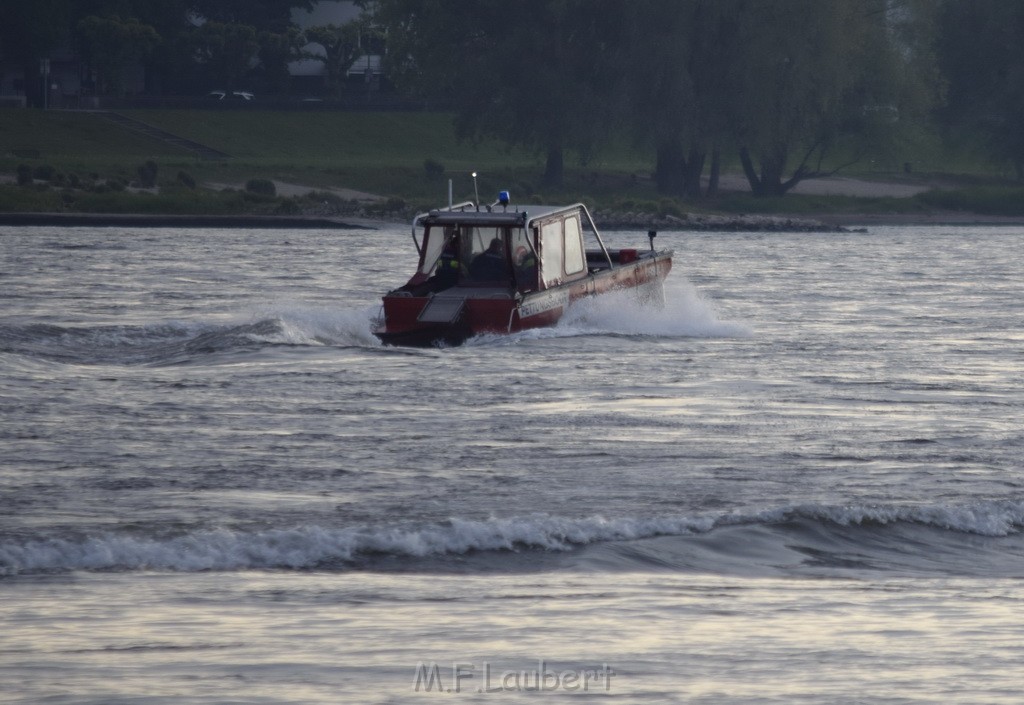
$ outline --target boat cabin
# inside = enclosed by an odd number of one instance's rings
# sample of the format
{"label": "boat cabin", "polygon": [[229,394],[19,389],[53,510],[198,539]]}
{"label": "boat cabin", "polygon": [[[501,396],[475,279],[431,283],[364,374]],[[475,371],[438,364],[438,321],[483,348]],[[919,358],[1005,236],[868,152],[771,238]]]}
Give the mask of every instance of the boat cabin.
{"label": "boat cabin", "polygon": [[589,264],[585,247],[581,207],[520,206],[513,210],[476,212],[475,206],[465,205],[448,210],[434,211],[417,218],[415,225],[423,228],[422,243],[416,240],[420,256],[416,275],[402,289],[414,296],[423,296],[453,287],[513,289],[523,294],[555,287],[587,276],[607,253],[599,239],[594,265]]}

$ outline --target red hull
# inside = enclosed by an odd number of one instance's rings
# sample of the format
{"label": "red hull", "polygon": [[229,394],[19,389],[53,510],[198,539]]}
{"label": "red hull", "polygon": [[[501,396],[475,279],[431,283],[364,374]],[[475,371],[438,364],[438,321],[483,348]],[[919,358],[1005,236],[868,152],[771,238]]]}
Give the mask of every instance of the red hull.
{"label": "red hull", "polygon": [[[672,267],[671,253],[644,253],[635,261],[594,272],[582,278],[538,292],[516,295],[509,289],[467,289],[461,298],[457,315],[451,322],[424,322],[419,319],[433,297],[391,293],[383,298],[384,325],[374,333],[386,344],[415,346],[458,345],[470,337],[485,333],[505,334],[527,329],[555,325],[570,304],[582,298],[622,289],[631,289],[662,282]],[[446,299],[457,300],[461,293],[457,287],[445,292]]]}

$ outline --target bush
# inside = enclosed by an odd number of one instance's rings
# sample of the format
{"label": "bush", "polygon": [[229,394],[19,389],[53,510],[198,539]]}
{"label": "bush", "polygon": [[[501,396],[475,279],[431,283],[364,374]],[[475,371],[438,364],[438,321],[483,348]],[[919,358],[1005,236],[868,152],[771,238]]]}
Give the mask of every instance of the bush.
{"label": "bush", "polygon": [[345,200],[335,193],[327,191],[311,191],[302,198],[308,202],[318,204],[330,204],[336,206],[345,205]]}
{"label": "bush", "polygon": [[33,174],[32,169],[29,165],[21,164],[17,168],[17,183],[23,186],[33,184]]}
{"label": "bush", "polygon": [[61,210],[61,199],[60,194],[47,188],[42,191],[30,188],[22,188],[12,185],[0,184],[0,212],[49,212]]}
{"label": "bush", "polygon": [[167,193],[156,195],[147,193],[105,192],[84,193],[77,197],[74,204],[76,210],[82,212],[113,213],[195,214],[227,214],[245,212],[243,205],[237,201],[237,196],[182,189],[176,193]]}
{"label": "bush", "polygon": [[241,202],[247,204],[264,204],[271,203],[276,201],[276,197],[250,191],[242,191],[244,192],[239,192],[241,196]]}
{"label": "bush", "polygon": [[51,165],[45,164],[36,167],[33,171],[33,177],[40,180],[49,181],[53,178],[56,169]]}
{"label": "bush", "polygon": [[437,161],[429,158],[424,161],[424,171],[429,181],[440,180],[443,176],[445,172],[445,166]]}
{"label": "bush", "polygon": [[273,182],[267,179],[251,179],[246,183],[245,188],[250,193],[273,197],[276,196],[276,188]]}
{"label": "bush", "polygon": [[285,199],[275,208],[274,213],[278,215],[296,215],[301,213],[301,209],[297,202],[293,199]]}
{"label": "bush", "polygon": [[196,182],[194,178],[187,173],[183,171],[179,171],[176,178],[179,183],[183,185],[189,189],[196,189]]}
{"label": "bush", "polygon": [[917,200],[933,208],[973,212],[987,215],[1016,216],[1024,215],[1024,189],[1017,187],[973,187],[954,190],[933,190],[917,195]]}
{"label": "bush", "polygon": [[658,214],[663,217],[666,216],[681,217],[683,213],[679,205],[671,200],[663,199],[659,202],[658,209]]}
{"label": "bush", "polygon": [[363,209],[367,216],[372,217],[381,217],[393,214],[398,213],[405,209],[407,204],[403,199],[397,198],[389,198],[387,201],[374,203],[365,205]]}
{"label": "bush", "polygon": [[158,166],[152,159],[137,167],[138,183],[143,188],[153,188],[156,184],[158,170]]}

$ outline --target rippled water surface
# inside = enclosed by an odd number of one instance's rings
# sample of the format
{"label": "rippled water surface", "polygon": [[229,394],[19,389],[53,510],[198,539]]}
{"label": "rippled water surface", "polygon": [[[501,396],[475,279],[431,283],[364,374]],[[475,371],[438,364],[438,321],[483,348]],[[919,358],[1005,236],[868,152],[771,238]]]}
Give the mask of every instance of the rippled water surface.
{"label": "rippled water surface", "polygon": [[[602,698],[614,703],[1020,702],[1024,656],[1024,426],[1024,228],[877,228],[850,234],[660,234],[659,244],[677,251],[663,310],[645,309],[626,293],[585,301],[553,329],[474,339],[461,348],[418,350],[380,347],[370,330],[383,291],[402,282],[414,266],[411,237],[400,227],[371,231],[289,231],[0,228],[0,678],[5,698],[19,703],[405,703],[446,697],[464,702]],[[641,245],[643,233],[612,233],[612,245]]]}

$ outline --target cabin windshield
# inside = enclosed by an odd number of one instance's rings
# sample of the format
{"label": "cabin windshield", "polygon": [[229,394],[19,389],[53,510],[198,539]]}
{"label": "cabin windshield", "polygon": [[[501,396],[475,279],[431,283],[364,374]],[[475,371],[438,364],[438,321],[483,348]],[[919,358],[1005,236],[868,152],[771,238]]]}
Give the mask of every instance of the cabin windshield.
{"label": "cabin windshield", "polygon": [[422,274],[429,275],[433,271],[444,248],[449,239],[454,236],[456,229],[454,226],[448,226],[443,228],[437,227],[428,228],[424,235],[424,242],[422,263],[419,270]]}
{"label": "cabin windshield", "polygon": [[509,283],[511,274],[508,253],[508,228],[487,226],[481,227],[470,227],[464,226],[461,231],[460,244],[460,260],[464,265],[465,282],[475,284],[486,282]]}
{"label": "cabin windshield", "polygon": [[497,226],[472,226],[463,224],[428,227],[425,232],[419,274],[432,278],[442,289],[457,284],[466,286],[494,285],[513,286],[521,292],[538,290],[538,267],[537,244],[525,228]]}

